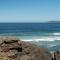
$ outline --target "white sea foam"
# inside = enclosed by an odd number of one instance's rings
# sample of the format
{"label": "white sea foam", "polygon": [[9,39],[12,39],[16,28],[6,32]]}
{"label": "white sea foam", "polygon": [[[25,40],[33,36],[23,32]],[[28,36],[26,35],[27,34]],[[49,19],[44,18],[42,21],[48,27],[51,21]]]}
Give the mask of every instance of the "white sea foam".
{"label": "white sea foam", "polygon": [[60,34],[60,33],[53,33],[53,35],[55,35],[59,36]]}
{"label": "white sea foam", "polygon": [[60,40],[60,36],[45,36],[43,37],[31,39],[20,39],[23,41],[33,41],[37,42],[42,41],[51,41]]}

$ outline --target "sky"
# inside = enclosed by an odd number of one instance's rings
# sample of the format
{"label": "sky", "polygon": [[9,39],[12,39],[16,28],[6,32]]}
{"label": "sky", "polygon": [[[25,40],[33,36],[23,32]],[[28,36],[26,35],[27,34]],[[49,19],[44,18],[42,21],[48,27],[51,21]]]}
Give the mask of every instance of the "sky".
{"label": "sky", "polygon": [[59,22],[60,18],[60,0],[0,0],[0,22],[41,22],[54,21],[58,20]]}

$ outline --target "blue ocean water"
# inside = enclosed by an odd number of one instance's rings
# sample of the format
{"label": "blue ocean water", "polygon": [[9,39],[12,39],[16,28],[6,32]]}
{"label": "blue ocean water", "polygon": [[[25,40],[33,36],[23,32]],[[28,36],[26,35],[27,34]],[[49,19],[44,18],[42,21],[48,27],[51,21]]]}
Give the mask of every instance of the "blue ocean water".
{"label": "blue ocean water", "polygon": [[56,49],[60,50],[59,45],[60,47],[60,23],[0,23],[0,35],[5,36],[16,36],[22,40],[24,41],[28,41],[32,43],[37,44],[39,46],[41,46],[47,48],[51,51],[58,50]]}
{"label": "blue ocean water", "polygon": [[60,32],[60,23],[0,23],[0,34],[5,33],[22,33],[20,32],[27,33],[33,33],[33,34],[37,32],[40,32],[40,34],[52,32]]}

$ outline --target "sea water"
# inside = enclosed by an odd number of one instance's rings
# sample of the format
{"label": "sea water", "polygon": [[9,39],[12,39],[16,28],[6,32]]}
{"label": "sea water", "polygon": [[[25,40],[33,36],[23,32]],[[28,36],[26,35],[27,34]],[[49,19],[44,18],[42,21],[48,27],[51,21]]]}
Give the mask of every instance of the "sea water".
{"label": "sea water", "polygon": [[21,40],[23,41],[27,41],[37,45],[40,46],[45,47],[43,48],[48,48],[49,52],[50,51],[60,50],[60,23],[0,23],[0,36],[15,36]]}

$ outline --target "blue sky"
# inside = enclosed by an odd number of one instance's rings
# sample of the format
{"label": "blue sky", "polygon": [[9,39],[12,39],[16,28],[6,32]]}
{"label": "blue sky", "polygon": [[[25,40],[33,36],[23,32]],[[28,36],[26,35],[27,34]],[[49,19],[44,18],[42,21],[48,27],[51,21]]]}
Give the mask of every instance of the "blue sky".
{"label": "blue sky", "polygon": [[60,20],[60,0],[0,0],[0,22],[44,22],[54,20]]}

